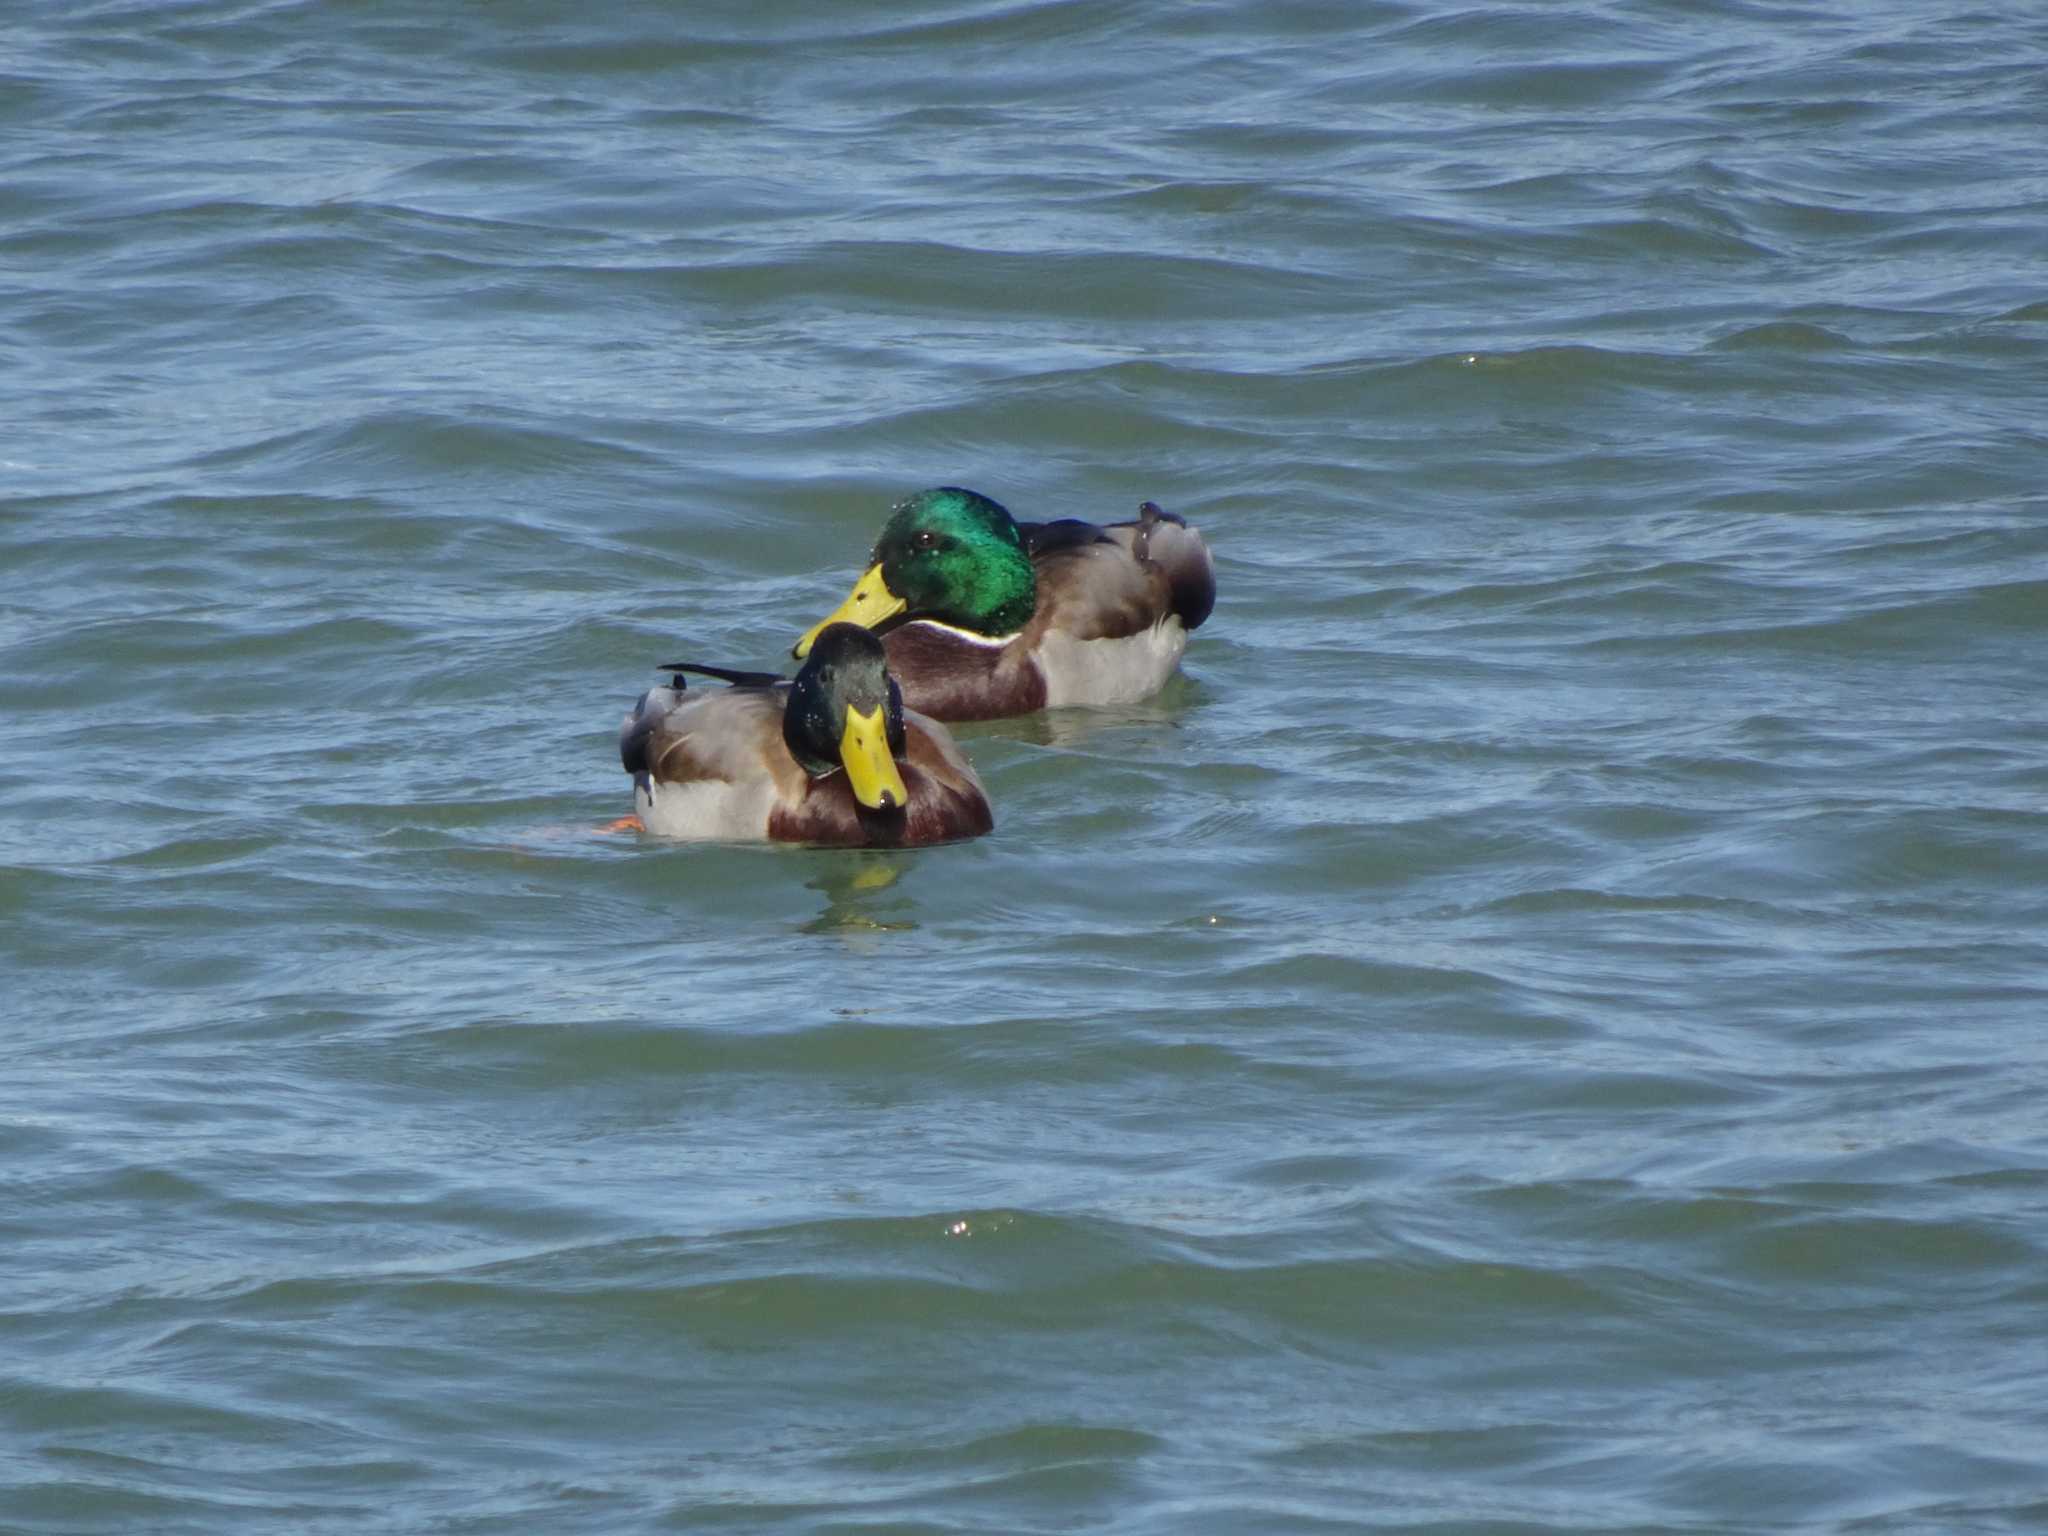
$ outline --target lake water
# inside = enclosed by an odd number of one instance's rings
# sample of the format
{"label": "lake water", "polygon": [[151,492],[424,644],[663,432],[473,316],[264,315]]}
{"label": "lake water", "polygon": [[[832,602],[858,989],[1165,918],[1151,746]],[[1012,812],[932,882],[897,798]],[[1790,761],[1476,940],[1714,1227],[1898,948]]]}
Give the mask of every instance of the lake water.
{"label": "lake water", "polygon": [[[0,78],[0,1531],[22,1533],[465,1532],[2007,1532],[2048,1528],[2048,40],[2037,4],[1251,3],[622,4],[87,0],[13,10]],[[961,728],[999,818],[987,840],[904,855],[669,845],[593,830],[629,808],[614,741],[620,713],[671,656],[766,667],[845,590],[889,502],[936,483],[971,484],[1028,517],[1126,517],[1150,497],[1205,530],[1222,595],[1170,688],[1144,705]]]}

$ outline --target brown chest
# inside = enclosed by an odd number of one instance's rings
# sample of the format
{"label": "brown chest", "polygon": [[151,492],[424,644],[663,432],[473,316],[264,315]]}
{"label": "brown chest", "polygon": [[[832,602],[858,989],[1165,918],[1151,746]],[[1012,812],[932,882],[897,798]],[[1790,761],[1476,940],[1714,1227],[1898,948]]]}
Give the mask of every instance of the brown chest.
{"label": "brown chest", "polygon": [[1045,679],[1031,658],[1023,635],[1005,645],[982,643],[955,630],[925,622],[913,622],[890,632],[884,639],[889,669],[900,685],[906,706],[939,720],[956,721],[993,719],[1031,713],[1046,707]]}

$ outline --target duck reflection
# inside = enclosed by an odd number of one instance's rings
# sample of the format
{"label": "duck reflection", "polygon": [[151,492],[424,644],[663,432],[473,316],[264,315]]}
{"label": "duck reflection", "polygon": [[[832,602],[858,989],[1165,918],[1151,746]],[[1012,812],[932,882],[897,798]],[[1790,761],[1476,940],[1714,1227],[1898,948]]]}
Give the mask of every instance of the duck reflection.
{"label": "duck reflection", "polygon": [[1178,727],[1190,710],[1206,702],[1209,695],[1200,683],[1184,674],[1176,674],[1160,692],[1145,700],[1122,705],[1077,707],[1043,710],[1033,714],[981,722],[963,722],[953,727],[956,738],[964,743],[989,738],[1019,741],[1038,746],[1071,747],[1082,745],[1105,731],[1134,727],[1153,726]]}
{"label": "duck reflection", "polygon": [[805,885],[825,895],[826,908],[800,930],[807,933],[849,934],[912,931],[919,926],[913,915],[916,907],[915,898],[897,883],[916,854],[910,851],[834,850],[819,853],[820,872]]}

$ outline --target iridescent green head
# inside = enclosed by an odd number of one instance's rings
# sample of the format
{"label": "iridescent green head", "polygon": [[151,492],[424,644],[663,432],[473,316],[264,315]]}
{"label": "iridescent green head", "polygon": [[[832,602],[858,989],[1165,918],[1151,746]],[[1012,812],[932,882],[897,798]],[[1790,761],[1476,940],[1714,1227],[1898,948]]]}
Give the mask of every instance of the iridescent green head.
{"label": "iridescent green head", "polygon": [[870,565],[843,604],[796,643],[793,654],[802,658],[826,623],[852,622],[881,632],[912,619],[930,619],[991,638],[1019,632],[1036,611],[1036,579],[1016,523],[1002,506],[977,492],[957,487],[943,487],[919,493],[896,506],[876,543]]}

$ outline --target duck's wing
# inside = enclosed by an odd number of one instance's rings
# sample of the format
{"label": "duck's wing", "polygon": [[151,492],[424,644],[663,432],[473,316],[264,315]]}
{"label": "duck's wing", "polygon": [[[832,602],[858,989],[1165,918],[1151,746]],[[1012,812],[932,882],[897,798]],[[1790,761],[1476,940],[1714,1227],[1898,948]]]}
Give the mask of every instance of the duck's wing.
{"label": "duck's wing", "polygon": [[[678,674],[687,673],[710,677],[738,687],[769,688],[788,683],[791,679],[780,673],[741,670],[689,662],[662,663],[656,670]],[[684,685],[679,679],[675,685],[679,691]]]}
{"label": "duck's wing", "polygon": [[1045,522],[1022,522],[1017,525],[1027,555],[1035,561],[1058,550],[1080,547],[1103,542],[1107,536],[1103,527],[1081,519],[1059,519]]}
{"label": "duck's wing", "polygon": [[769,781],[781,792],[787,781],[804,777],[781,741],[784,694],[780,689],[743,688],[688,695],[671,688],[655,688],[644,694],[622,723],[619,743],[622,766],[639,782],[676,785],[711,780],[735,785]]}
{"label": "duck's wing", "polygon": [[1038,618],[1051,628],[1083,640],[1120,638],[1141,632],[1172,613],[1187,630],[1200,626],[1214,608],[1215,584],[1213,565],[1204,539],[1181,518],[1147,501],[1134,521],[1101,526],[1074,519],[1019,525],[1038,575],[1040,598]]}
{"label": "duck's wing", "polygon": [[1102,536],[1091,542],[1066,544],[1053,548],[1034,561],[1038,585],[1038,606],[1027,634],[1056,632],[1077,640],[1117,639],[1147,631],[1172,610],[1172,582],[1164,568],[1149,560],[1134,558],[1132,550],[1116,539]]}

